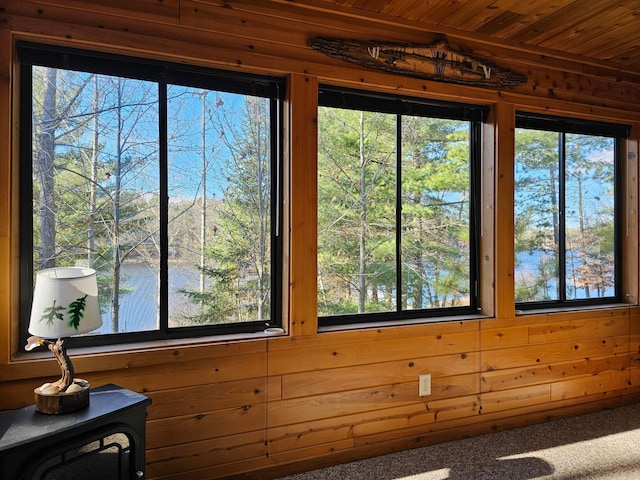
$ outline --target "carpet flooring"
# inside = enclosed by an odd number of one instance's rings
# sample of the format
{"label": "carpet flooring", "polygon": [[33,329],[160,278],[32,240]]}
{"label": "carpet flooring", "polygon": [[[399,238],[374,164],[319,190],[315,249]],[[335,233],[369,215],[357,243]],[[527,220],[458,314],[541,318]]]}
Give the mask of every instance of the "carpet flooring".
{"label": "carpet flooring", "polygon": [[553,479],[562,480],[640,480],[640,403],[593,413],[435,445],[391,454],[284,477],[283,480],[507,480]]}

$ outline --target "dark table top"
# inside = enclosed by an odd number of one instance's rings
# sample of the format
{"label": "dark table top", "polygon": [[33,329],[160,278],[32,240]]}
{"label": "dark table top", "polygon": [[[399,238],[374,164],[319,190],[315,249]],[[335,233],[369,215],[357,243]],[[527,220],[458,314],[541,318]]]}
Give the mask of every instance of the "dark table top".
{"label": "dark table top", "polygon": [[106,417],[140,405],[149,405],[152,401],[148,397],[112,384],[108,384],[91,389],[89,406],[76,412],[54,415],[38,413],[33,405],[18,409],[0,412],[0,451],[8,450],[53,434],[80,428],[84,425],[88,425],[102,417]]}

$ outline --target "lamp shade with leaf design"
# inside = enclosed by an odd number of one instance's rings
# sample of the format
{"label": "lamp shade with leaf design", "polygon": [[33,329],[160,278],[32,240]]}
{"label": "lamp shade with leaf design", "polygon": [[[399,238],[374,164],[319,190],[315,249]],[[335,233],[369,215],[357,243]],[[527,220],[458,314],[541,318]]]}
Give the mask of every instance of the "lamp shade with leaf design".
{"label": "lamp shade with leaf design", "polygon": [[34,390],[35,403],[37,412],[51,414],[69,413],[85,407],[89,404],[89,382],[84,379],[75,378],[73,365],[66,351],[66,341],[69,337],[90,332],[102,326],[99,303],[96,270],[84,267],[57,267],[42,270],[37,273],[32,305],[32,309],[28,331],[33,335],[27,339],[26,351],[30,351],[40,346],[46,346],[55,356],[59,364],[62,375],[60,379],[52,383],[47,382]]}
{"label": "lamp shade with leaf design", "polygon": [[37,273],[30,320],[28,331],[33,335],[47,339],[61,338],[90,332],[100,327],[102,323],[98,298],[97,276],[94,269],[82,267],[58,267],[42,270]]}

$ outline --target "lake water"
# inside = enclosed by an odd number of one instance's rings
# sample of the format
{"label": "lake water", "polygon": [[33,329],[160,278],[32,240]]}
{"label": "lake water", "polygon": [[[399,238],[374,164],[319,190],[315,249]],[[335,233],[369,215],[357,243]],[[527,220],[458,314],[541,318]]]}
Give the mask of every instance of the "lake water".
{"label": "lake water", "polygon": [[[154,269],[141,262],[131,262],[123,264],[123,286],[133,290],[120,296],[119,332],[150,331],[158,328],[158,272]],[[169,297],[170,317],[182,318],[183,314],[193,313],[195,306],[178,290],[193,290],[199,288],[199,273],[195,266],[171,264],[169,268],[169,274],[170,292]],[[111,314],[110,309],[106,308],[102,312],[103,326],[96,332],[101,333],[112,333]]]}

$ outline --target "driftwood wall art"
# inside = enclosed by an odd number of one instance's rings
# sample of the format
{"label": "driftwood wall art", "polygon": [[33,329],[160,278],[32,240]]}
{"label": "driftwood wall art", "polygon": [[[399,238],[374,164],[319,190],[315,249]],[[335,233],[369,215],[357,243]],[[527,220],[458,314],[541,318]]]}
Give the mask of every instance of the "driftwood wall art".
{"label": "driftwood wall art", "polygon": [[396,43],[380,41],[352,40],[329,37],[315,37],[309,40],[309,44],[312,48],[329,56],[369,68],[430,80],[477,86],[513,87],[527,82],[527,77],[498,66],[490,61],[461,52],[450,49],[447,39],[443,38],[431,44],[424,45],[408,43]]}

